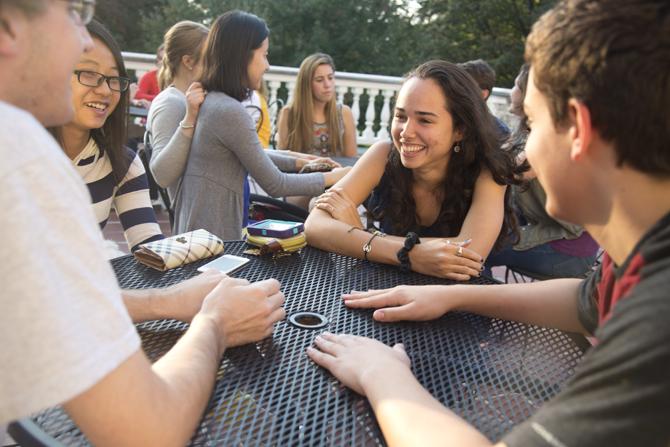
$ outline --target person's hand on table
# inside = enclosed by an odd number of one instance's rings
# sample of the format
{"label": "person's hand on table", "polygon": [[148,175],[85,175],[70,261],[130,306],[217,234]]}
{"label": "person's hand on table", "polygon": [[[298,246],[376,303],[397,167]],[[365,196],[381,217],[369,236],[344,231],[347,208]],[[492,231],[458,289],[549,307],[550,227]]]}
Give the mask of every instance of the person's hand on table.
{"label": "person's hand on table", "polygon": [[307,348],[307,355],[317,364],[327,369],[346,386],[360,394],[365,395],[366,383],[392,371],[405,370],[409,371],[411,364],[402,344],[397,344],[392,348],[376,340],[352,335],[336,335],[325,332],[315,339],[316,348],[311,347]]}
{"label": "person's hand on table", "polygon": [[202,307],[198,315],[212,320],[216,324],[222,348],[242,345],[248,343],[257,341],[272,335],[274,324],[285,318],[285,312],[282,306],[285,300],[284,294],[280,290],[280,283],[274,279],[269,279],[251,284],[246,280],[226,277],[207,295],[203,302]]}
{"label": "person's hand on table", "polygon": [[461,297],[458,290],[458,286],[450,286],[448,290],[443,286],[432,285],[428,286],[414,286],[402,285],[388,289],[370,290],[366,292],[353,291],[342,296],[345,305],[350,308],[368,308],[377,309],[373,314],[373,318],[378,321],[388,322],[403,321],[426,321],[439,318],[449,311],[455,308]]}
{"label": "person's hand on table", "polygon": [[297,171],[306,172],[327,172],[335,168],[341,168],[341,165],[335,161],[329,158],[315,158],[311,159],[299,158],[295,158]]}
{"label": "person's hand on table", "polygon": [[328,213],[335,219],[356,227],[362,229],[362,223],[356,206],[344,190],[336,187],[330,189],[317,198],[315,202],[316,207]]}
{"label": "person's hand on table", "polygon": [[171,318],[186,322],[190,322],[195,315],[200,311],[204,298],[227,276],[215,270],[208,270],[199,275],[177,284],[168,287],[162,290],[163,299],[158,304],[162,308],[158,310],[167,318]]}
{"label": "person's hand on table", "polygon": [[471,240],[457,242],[452,240],[436,238],[422,241],[409,252],[409,256],[412,270],[427,275],[446,278],[461,281],[466,281],[473,277],[480,276],[483,266],[483,259],[481,255],[474,251],[467,248],[470,244]]}
{"label": "person's hand on table", "polygon": [[336,161],[328,157],[316,157],[309,162],[312,163],[321,163],[326,164],[334,168],[338,168],[342,167],[342,165]]}

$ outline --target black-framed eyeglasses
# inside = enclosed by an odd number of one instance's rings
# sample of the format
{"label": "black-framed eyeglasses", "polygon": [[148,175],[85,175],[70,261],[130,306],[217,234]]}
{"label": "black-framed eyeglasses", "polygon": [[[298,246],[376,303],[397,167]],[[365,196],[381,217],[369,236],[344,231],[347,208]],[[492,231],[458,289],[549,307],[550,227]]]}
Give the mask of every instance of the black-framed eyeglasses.
{"label": "black-framed eyeglasses", "polygon": [[84,70],[75,70],[74,73],[77,77],[78,82],[84,86],[93,87],[99,87],[105,81],[111,90],[119,92],[125,92],[129,87],[130,83],[130,79],[118,76],[107,76],[97,72]]}
{"label": "black-framed eyeglasses", "polygon": [[71,13],[75,16],[79,24],[83,25],[87,25],[91,21],[93,17],[95,12],[96,0],[63,0],[69,2],[69,9]]}

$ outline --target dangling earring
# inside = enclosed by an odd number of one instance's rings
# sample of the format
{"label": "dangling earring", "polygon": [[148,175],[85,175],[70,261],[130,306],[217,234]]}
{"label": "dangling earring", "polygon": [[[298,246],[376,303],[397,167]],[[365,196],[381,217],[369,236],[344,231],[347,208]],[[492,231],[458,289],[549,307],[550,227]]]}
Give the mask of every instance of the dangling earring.
{"label": "dangling earring", "polygon": [[457,153],[461,151],[461,147],[460,146],[457,142],[456,144],[453,148],[453,151]]}

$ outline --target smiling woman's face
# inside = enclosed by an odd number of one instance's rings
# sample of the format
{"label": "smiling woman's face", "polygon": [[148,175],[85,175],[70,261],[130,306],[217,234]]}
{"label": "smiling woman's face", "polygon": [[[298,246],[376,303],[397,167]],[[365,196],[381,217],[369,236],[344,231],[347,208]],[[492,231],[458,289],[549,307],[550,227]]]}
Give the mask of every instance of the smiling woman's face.
{"label": "smiling woman's face", "polygon": [[448,111],[446,107],[447,100],[442,89],[437,82],[431,79],[421,79],[414,77],[405,81],[398,95],[391,127],[393,142],[400,155],[402,164],[407,168],[412,169],[424,167],[445,165],[450,157],[452,146],[463,138],[462,132],[454,128],[452,115]]}
{"label": "smiling woman's face", "polygon": [[[85,130],[89,130],[101,128],[109,116],[116,108],[120,100],[122,93],[110,89],[106,81],[96,88],[83,85],[78,81],[77,75],[73,74],[71,80],[73,95],[73,105],[75,113],[71,124]],[[119,71],[111,51],[101,40],[93,38],[94,46],[92,50],[82,55],[74,70],[94,72],[109,76],[119,76]]]}

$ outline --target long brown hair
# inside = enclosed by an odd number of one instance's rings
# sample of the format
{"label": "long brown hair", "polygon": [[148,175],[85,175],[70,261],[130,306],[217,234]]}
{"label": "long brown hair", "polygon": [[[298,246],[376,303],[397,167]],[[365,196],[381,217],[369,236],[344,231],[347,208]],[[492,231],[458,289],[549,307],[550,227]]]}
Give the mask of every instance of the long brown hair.
{"label": "long brown hair", "polygon": [[[514,184],[514,160],[510,153],[500,150],[499,139],[495,122],[488,110],[477,86],[463,69],[449,62],[434,60],[423,64],[407,75],[406,79],[416,78],[433,80],[441,87],[446,99],[446,107],[453,120],[453,127],[463,132],[463,138],[459,143],[461,150],[453,153],[449,161],[443,188],[443,199],[437,221],[440,235],[455,235],[459,233],[472,202],[476,180],[484,169],[489,170],[495,182],[501,185]],[[389,155],[384,174],[377,189],[381,194],[379,206],[368,210],[374,220],[388,219],[392,224],[394,234],[403,235],[410,231],[419,231],[420,225],[416,211],[416,205],[412,191],[413,177],[412,170],[402,166],[398,150],[394,148]],[[516,222],[510,206],[510,188],[505,193],[505,215],[501,232],[496,242],[496,248],[500,247],[510,234],[516,233]]]}
{"label": "long brown hair", "polygon": [[[313,145],[313,104],[312,81],[317,68],[322,65],[329,65],[335,72],[335,65],[331,56],[323,53],[315,53],[305,58],[300,65],[293,97],[291,102],[288,106],[288,148],[295,151],[304,152],[309,152]],[[329,135],[329,153],[335,155],[341,155],[343,148],[339,128],[339,120],[335,95],[331,99],[326,106],[325,112]]]}
{"label": "long brown hair", "polygon": [[[127,141],[127,134],[129,90],[120,93],[119,103],[106,120],[101,128],[90,130],[90,136],[107,156],[112,166],[113,175],[117,184],[123,180],[133,159],[134,155],[125,145]],[[86,27],[93,38],[102,42],[112,53],[120,77],[128,77],[120,48],[110,32],[98,21],[92,20]],[[58,142],[63,147],[62,126],[48,129]]]}
{"label": "long brown hair", "polygon": [[206,40],[208,33],[208,29],[204,25],[190,21],[181,21],[171,27],[165,34],[163,43],[164,47],[164,55],[158,73],[158,80],[160,89],[162,90],[171,84],[179,66],[184,56],[192,56],[196,64],[201,58],[203,44]]}

